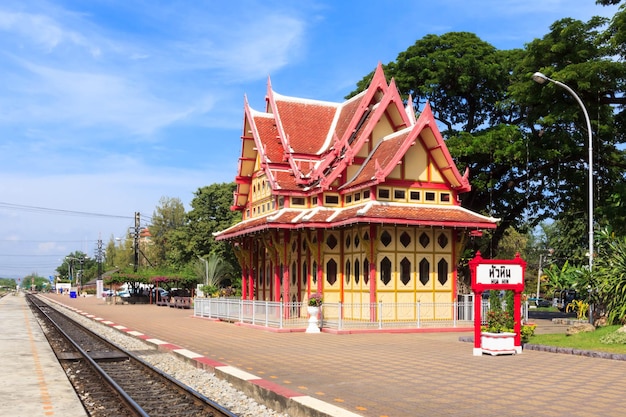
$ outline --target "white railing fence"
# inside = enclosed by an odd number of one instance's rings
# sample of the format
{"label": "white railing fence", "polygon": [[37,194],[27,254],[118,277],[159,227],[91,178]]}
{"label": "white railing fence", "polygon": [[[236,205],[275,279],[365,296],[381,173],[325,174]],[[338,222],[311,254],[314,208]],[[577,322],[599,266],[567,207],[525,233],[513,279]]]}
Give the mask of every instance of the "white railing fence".
{"label": "white railing fence", "polygon": [[[324,303],[321,308],[320,327],[338,330],[363,329],[455,328],[473,326],[474,308],[472,297],[463,301],[444,303],[427,303],[423,302],[411,303]],[[258,326],[282,329],[291,329],[306,328],[308,324],[307,306],[299,302],[279,302],[244,300],[236,298],[194,298],[194,316],[219,320],[244,323]],[[486,316],[488,303],[485,299],[482,303],[482,318]],[[527,321],[527,306],[523,306],[522,317]]]}

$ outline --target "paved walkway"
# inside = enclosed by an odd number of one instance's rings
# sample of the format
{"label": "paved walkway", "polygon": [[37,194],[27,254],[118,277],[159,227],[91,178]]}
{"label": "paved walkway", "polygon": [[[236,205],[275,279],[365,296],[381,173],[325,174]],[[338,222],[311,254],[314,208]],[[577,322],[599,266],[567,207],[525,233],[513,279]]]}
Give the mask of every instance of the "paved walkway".
{"label": "paved walkway", "polygon": [[280,333],[191,317],[194,312],[150,305],[111,305],[92,297],[71,299],[67,296],[51,295],[49,297],[73,308],[122,326],[121,330],[146,338],[141,334],[188,349],[205,361],[225,364],[275,385],[274,390],[283,389],[287,396],[300,393],[353,414],[369,417],[446,416],[623,416],[624,394],[626,390],[626,361],[620,361],[533,351],[528,350],[516,356],[473,356],[471,343],[460,342],[458,337],[469,333],[359,334],[350,335],[293,333]]}
{"label": "paved walkway", "polygon": [[62,417],[83,417],[87,415],[81,403],[49,345],[39,325],[27,304],[23,292],[16,295],[8,295],[0,299],[0,354],[2,366],[0,374],[0,416],[23,417],[57,416]]}

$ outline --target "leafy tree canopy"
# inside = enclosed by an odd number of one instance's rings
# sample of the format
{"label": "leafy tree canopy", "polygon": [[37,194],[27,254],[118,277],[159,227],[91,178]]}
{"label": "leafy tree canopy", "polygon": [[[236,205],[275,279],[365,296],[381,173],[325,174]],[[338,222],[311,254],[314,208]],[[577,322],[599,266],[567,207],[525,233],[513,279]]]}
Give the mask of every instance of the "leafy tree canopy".
{"label": "leafy tree canopy", "polygon": [[[594,218],[598,224],[617,222],[626,234],[626,222],[621,207],[626,197],[626,156],[623,150],[625,126],[624,97],[626,70],[623,59],[614,59],[622,50],[620,19],[625,18],[623,9],[611,20],[595,17],[586,22],[567,18],[555,22],[544,37],[529,42],[523,49],[499,50],[471,33],[461,32],[425,36],[385,66],[386,75],[394,78],[403,97],[412,99],[417,113],[429,101],[441,126],[448,147],[460,170],[470,169],[471,191],[461,196],[463,205],[472,210],[501,218],[497,230],[475,248],[494,255],[488,248],[497,248],[507,229],[512,226],[524,233],[548,219],[558,222],[565,252],[574,253],[576,262],[584,260],[586,244],[587,170],[588,131],[582,110],[567,91],[552,83],[541,86],[530,78],[537,70],[577,91],[591,116],[594,141],[594,199],[597,203]],[[371,73],[358,82],[354,95],[367,86],[371,78]]]}

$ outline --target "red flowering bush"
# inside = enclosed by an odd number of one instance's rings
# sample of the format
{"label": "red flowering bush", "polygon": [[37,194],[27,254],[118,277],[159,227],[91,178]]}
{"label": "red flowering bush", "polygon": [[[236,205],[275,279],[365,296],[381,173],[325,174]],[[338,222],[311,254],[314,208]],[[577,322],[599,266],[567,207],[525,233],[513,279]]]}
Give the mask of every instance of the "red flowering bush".
{"label": "red flowering bush", "polygon": [[501,310],[488,310],[486,318],[487,324],[481,330],[492,333],[513,332],[513,325],[514,327],[513,319],[507,311]]}

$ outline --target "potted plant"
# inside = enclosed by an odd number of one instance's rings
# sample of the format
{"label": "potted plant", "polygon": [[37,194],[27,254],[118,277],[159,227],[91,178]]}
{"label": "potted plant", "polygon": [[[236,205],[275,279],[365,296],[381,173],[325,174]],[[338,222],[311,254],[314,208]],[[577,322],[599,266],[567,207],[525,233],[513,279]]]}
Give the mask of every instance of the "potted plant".
{"label": "potted plant", "polygon": [[319,314],[321,306],[323,302],[323,296],[319,293],[314,293],[309,296],[307,310],[309,314],[309,319],[308,326],[306,330],[307,333],[319,333],[320,331],[318,326]]}
{"label": "potted plant", "polygon": [[492,355],[507,354],[513,354],[517,353],[515,346],[515,333],[513,329],[513,320],[508,312],[500,309],[492,309],[487,312],[486,320],[487,324],[481,328],[481,346],[483,353],[487,353]]}
{"label": "potted plant", "polygon": [[487,353],[492,355],[507,354],[514,354],[518,352],[515,346],[515,338],[513,312],[513,307],[512,292],[508,291],[505,297],[507,308],[503,310],[502,301],[498,291],[490,291],[489,302],[489,309],[486,315],[486,325],[481,328],[481,346],[483,353]]}
{"label": "potted plant", "polygon": [[319,307],[322,305],[323,299],[322,295],[319,293],[314,293],[310,295],[308,302],[308,306],[315,307]]}

